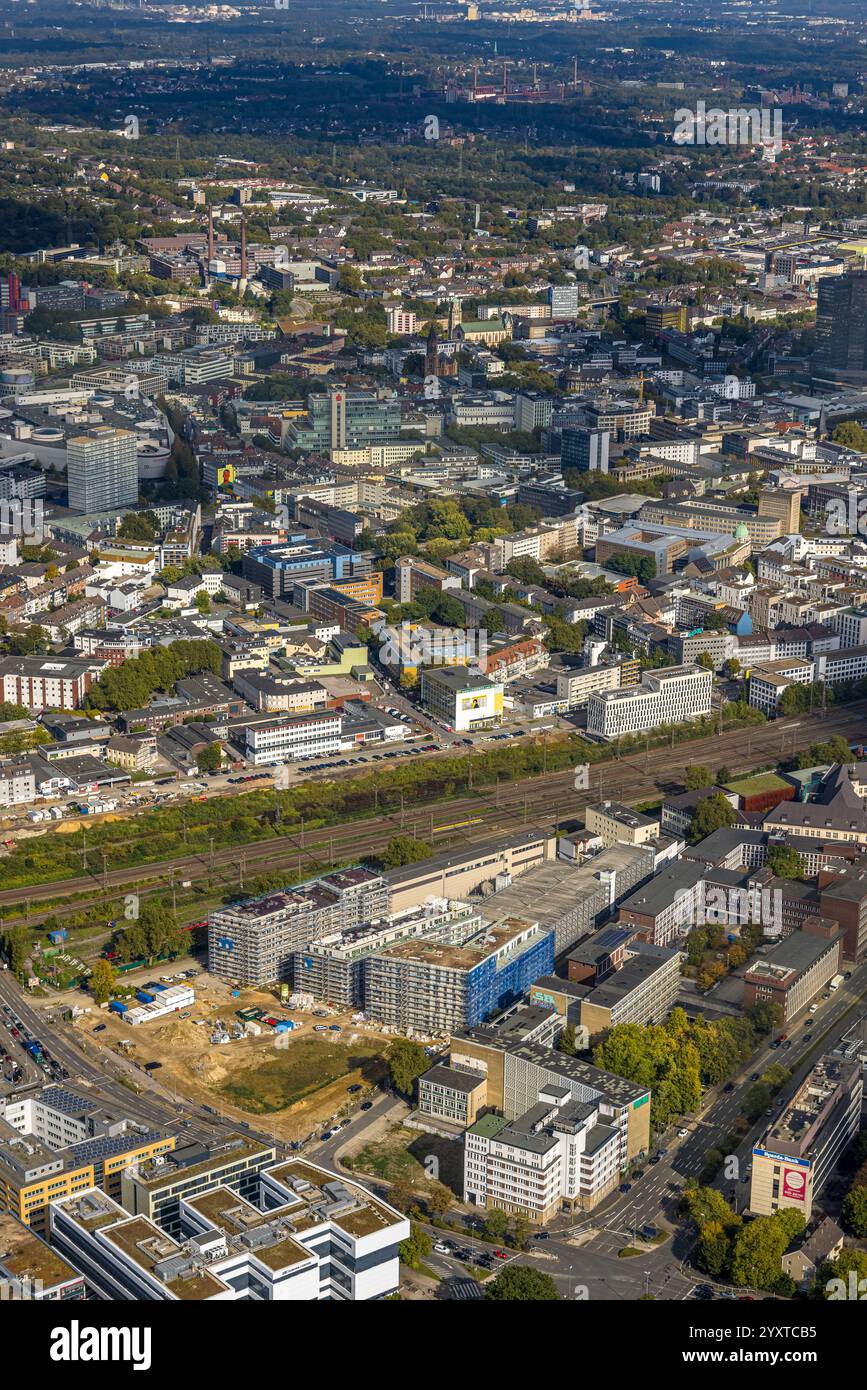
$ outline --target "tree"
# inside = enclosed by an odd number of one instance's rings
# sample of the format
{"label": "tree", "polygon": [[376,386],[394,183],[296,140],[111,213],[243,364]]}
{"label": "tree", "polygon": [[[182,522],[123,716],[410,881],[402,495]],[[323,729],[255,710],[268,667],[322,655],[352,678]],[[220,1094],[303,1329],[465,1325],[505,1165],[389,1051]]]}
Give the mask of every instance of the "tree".
{"label": "tree", "polygon": [[222,767],[223,753],[222,746],[218,740],[209,744],[196,755],[197,770],[201,773],[216,772]]}
{"label": "tree", "polygon": [[731,1239],[720,1221],[710,1221],[701,1230],[695,1252],[696,1263],[705,1272],[715,1278],[720,1277],[727,1268],[731,1251]]}
{"label": "tree", "polygon": [[395,1181],[389,1191],[389,1202],[399,1211],[406,1213],[417,1206],[417,1195],[414,1187],[409,1177],[401,1174]]}
{"label": "tree", "polygon": [[3,951],[7,958],[10,970],[16,975],[20,975],[24,970],[29,953],[30,936],[26,929],[23,925],[16,925],[4,932],[2,936]]}
{"label": "tree", "polygon": [[718,829],[733,825],[737,818],[734,809],[726,797],[721,793],[715,793],[702,801],[697,807],[691,821],[689,836],[691,842],[696,843]]}
{"label": "tree", "polygon": [[560,1036],[558,1045],[559,1051],[566,1055],[575,1056],[577,1052],[576,1031],[574,1023],[567,1023]]}
{"label": "tree", "polygon": [[509,1218],[507,1213],[501,1209],[494,1207],[487,1211],[484,1222],[485,1232],[489,1239],[495,1241],[504,1241],[509,1229]]}
{"label": "tree", "polygon": [[[811,1292],[826,1299],[834,1300],[849,1297],[850,1275],[854,1276],[853,1282],[857,1285],[862,1280],[867,1279],[867,1252],[856,1248],[846,1248],[833,1260],[824,1262],[819,1268]],[[842,1281],[842,1291],[839,1284],[835,1285],[835,1281]]]}
{"label": "tree", "polygon": [[758,1216],[741,1228],[734,1239],[731,1262],[731,1278],[736,1285],[772,1291],[781,1274],[781,1259],[791,1242],[805,1227],[805,1219],[801,1213],[791,1208],[782,1208],[771,1216]]}
{"label": "tree", "polygon": [[111,997],[113,990],[116,976],[114,967],[109,961],[102,958],[95,960],[89,980],[89,986],[95,1002],[99,1004],[107,1002]]}
{"label": "tree", "polygon": [[409,835],[398,835],[390,839],[378,862],[383,870],[387,870],[396,868],[426,859],[432,854],[431,846],[426,842]]}
{"label": "tree", "polygon": [[412,1223],[409,1237],[400,1243],[399,1250],[401,1260],[411,1268],[418,1269],[422,1261],[429,1255],[432,1248],[432,1242],[430,1237],[424,1229],[416,1223]]}
{"label": "tree", "polygon": [[391,1082],[402,1095],[411,1096],[414,1081],[428,1068],[429,1060],[423,1046],[409,1039],[397,1039],[392,1044],[388,1053],[388,1060]]}
{"label": "tree", "polygon": [[860,1238],[867,1237],[867,1187],[860,1186],[852,1189],[843,1200],[842,1209],[842,1217],[846,1226],[855,1236]]}
{"label": "tree", "polygon": [[627,575],[636,577],[641,585],[648,585],[656,576],[656,566],[654,561],[646,556],[640,556],[624,551],[617,551],[605,561],[605,568]]}
{"label": "tree", "polygon": [[776,877],[792,880],[804,880],[804,871],[801,857],[793,847],[786,845],[774,845],[769,847],[766,857],[766,865]]}
{"label": "tree", "polygon": [[424,1195],[424,1202],[431,1217],[444,1217],[454,1204],[455,1199],[453,1194],[447,1186],[440,1182],[435,1182],[429,1186]]}
{"label": "tree", "polygon": [[854,450],[867,453],[867,430],[855,420],[843,421],[835,427],[832,438],[834,442]]}
{"label": "tree", "polygon": [[510,1262],[485,1290],[485,1299],[492,1301],[555,1301],[561,1298],[554,1279],[549,1275],[525,1265]]}
{"label": "tree", "polygon": [[701,764],[693,764],[688,767],[686,782],[687,790],[694,790],[705,789],[713,785],[713,775],[710,768]]}

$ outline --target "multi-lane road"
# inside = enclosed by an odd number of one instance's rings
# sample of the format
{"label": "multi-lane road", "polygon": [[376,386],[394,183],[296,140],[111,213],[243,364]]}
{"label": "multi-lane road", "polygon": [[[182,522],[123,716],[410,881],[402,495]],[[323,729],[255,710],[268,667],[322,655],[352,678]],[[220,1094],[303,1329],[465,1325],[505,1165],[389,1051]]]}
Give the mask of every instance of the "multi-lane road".
{"label": "multi-lane road", "polygon": [[[676,1126],[659,1140],[654,1152],[665,1151],[658,1163],[645,1162],[640,1179],[633,1179],[628,1193],[617,1193],[591,1213],[555,1221],[545,1239],[534,1238],[527,1253],[510,1252],[510,1256],[553,1276],[563,1297],[577,1299],[633,1300],[648,1292],[658,1299],[678,1300],[690,1297],[698,1284],[714,1284],[689,1265],[693,1235],[678,1219],[677,1206],[686,1179],[699,1180],[708,1150],[719,1147],[731,1134],[755,1075],[763,1073],[772,1063],[781,1063],[792,1075],[773,1102],[777,1114],[797,1089],[818,1056],[835,1045],[860,1013],[867,988],[867,961],[817,1010],[787,1029],[793,1046],[786,1050],[763,1044],[731,1084],[731,1091],[719,1086],[706,1094],[701,1112],[682,1124],[690,1133],[679,1140]],[[745,1209],[749,1196],[748,1172],[752,1149],[771,1120],[763,1115],[734,1150],[739,1166],[737,1182],[721,1174],[713,1183],[739,1212]],[[426,1260],[444,1278],[466,1277],[465,1262],[441,1253]],[[670,1236],[656,1248],[641,1239],[642,1228],[651,1227]],[[636,1244],[642,1253],[624,1258],[618,1252]],[[714,1289],[718,1298],[737,1296],[719,1284]],[[465,1218],[463,1229],[471,1236],[473,1227]],[[491,1251],[488,1243],[476,1247]]]}

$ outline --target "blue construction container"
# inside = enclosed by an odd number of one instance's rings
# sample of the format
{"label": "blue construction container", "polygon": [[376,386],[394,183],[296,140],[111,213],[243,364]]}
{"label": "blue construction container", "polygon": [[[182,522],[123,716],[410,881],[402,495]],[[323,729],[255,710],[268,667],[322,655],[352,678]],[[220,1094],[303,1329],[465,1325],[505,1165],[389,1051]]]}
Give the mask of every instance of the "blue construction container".
{"label": "blue construction container", "polygon": [[123,1002],[119,1000],[113,1000],[109,1005],[109,1010],[119,1014],[124,1014],[127,1010],[127,1005]]}
{"label": "blue construction container", "polygon": [[49,932],[49,940],[51,943],[56,945],[65,943],[68,939],[68,933],[66,928]]}
{"label": "blue construction container", "polygon": [[144,990],[138,990],[136,993],[136,997],[139,1002],[143,1004],[149,1004],[154,1002],[154,995]]}

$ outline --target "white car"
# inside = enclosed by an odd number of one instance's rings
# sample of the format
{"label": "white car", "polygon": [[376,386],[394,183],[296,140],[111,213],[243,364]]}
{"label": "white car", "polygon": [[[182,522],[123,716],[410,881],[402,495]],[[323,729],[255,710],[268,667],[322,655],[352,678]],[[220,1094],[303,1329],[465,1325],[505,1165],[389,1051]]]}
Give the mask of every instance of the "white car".
{"label": "white car", "polygon": [[436,1253],[447,1255],[451,1253],[450,1247],[442,1242],[436,1242],[433,1248]]}
{"label": "white car", "polygon": [[677,1132],[678,1138],[682,1139],[688,1136],[689,1132],[688,1128],[682,1126]]}

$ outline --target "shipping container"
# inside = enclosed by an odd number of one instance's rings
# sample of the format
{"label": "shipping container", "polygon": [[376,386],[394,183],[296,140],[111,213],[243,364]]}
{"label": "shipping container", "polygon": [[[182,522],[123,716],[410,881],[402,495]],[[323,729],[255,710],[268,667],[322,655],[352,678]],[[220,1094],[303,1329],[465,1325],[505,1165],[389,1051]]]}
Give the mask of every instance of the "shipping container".
{"label": "shipping container", "polygon": [[109,1010],[119,1014],[123,1014],[127,1012],[127,1006],[123,1001],[115,1000],[109,1004]]}

